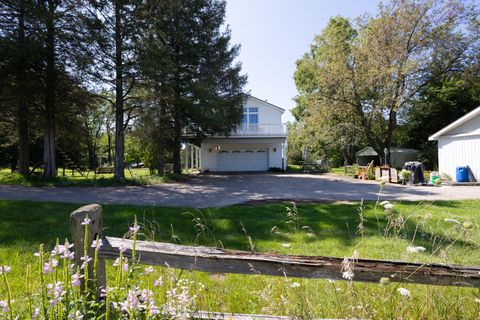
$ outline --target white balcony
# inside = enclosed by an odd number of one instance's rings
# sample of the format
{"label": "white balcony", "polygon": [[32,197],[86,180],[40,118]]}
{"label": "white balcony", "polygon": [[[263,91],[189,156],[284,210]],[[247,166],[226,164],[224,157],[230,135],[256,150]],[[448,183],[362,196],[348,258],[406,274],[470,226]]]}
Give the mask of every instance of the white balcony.
{"label": "white balcony", "polygon": [[232,132],[230,136],[287,136],[287,124],[250,124],[248,125],[242,125]]}

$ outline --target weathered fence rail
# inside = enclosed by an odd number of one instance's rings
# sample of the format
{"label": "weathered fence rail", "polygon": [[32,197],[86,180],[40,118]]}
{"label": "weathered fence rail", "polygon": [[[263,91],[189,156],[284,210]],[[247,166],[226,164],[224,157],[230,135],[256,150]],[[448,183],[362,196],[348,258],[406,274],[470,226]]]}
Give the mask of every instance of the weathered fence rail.
{"label": "weathered fence rail", "polygon": [[[143,241],[136,241],[135,253],[139,262],[144,264],[215,273],[251,274],[288,277],[307,278],[324,278],[338,280],[345,280],[342,276],[342,264],[343,258],[333,257],[284,255],[229,250],[209,247],[179,245],[167,243]],[[408,262],[364,259],[356,259],[352,281],[380,283],[381,278],[387,278],[393,282],[398,282],[447,286],[456,286],[480,288],[480,267],[429,263],[424,264]],[[105,266],[103,259],[114,259],[119,257],[121,247],[125,249],[124,256],[131,257],[133,246],[133,240],[103,236],[102,217],[102,211],[100,205],[89,205],[78,209],[71,214],[71,221],[72,233],[76,250],[83,250],[85,244],[84,237],[84,227],[81,223],[87,216],[92,220],[89,226],[88,249],[93,250],[89,244],[98,236],[103,239],[103,246],[98,254],[101,259],[98,264],[96,278],[97,289],[106,285]],[[80,255],[76,254],[77,264],[81,264]],[[272,317],[277,320],[283,317]],[[248,319],[255,319],[254,315]],[[93,252],[88,255],[93,256]]]}

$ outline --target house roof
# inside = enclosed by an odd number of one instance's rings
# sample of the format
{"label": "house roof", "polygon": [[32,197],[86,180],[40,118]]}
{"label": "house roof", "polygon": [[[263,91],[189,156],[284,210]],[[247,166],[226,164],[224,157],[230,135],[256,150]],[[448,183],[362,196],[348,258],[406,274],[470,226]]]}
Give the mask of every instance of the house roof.
{"label": "house roof", "polygon": [[465,123],[470,120],[480,115],[480,106],[468,113],[463,116],[435,133],[428,138],[430,140],[438,140],[439,137],[443,136],[449,132]]}
{"label": "house roof", "polygon": [[247,97],[252,99],[258,102],[265,104],[269,106],[277,109],[281,111],[282,113],[282,115],[285,111],[286,110],[273,104],[269,102],[255,97],[249,94],[247,94]]}
{"label": "house roof", "polygon": [[[371,147],[366,147],[355,153],[356,156],[378,156],[378,153]],[[410,153],[417,153],[418,151],[419,150],[409,148],[392,147],[390,148],[390,152],[391,154]]]}

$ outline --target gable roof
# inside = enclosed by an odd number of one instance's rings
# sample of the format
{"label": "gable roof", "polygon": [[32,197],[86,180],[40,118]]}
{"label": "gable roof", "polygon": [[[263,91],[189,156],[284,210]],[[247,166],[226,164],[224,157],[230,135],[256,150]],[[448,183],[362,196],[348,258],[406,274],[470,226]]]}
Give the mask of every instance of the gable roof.
{"label": "gable roof", "polygon": [[258,102],[262,103],[266,105],[274,108],[280,111],[281,111],[282,115],[285,111],[286,110],[273,104],[264,100],[257,98],[249,94],[246,94],[247,98],[250,98]]}
{"label": "gable roof", "polygon": [[[378,153],[371,147],[366,147],[362,149],[355,153],[356,156],[378,156]],[[418,153],[418,150],[409,148],[393,147],[390,148],[390,152],[391,154],[410,153]]]}
{"label": "gable roof", "polygon": [[432,135],[427,139],[432,140],[438,140],[438,138],[442,136],[472,119],[480,115],[480,106],[475,109],[458,119]]}

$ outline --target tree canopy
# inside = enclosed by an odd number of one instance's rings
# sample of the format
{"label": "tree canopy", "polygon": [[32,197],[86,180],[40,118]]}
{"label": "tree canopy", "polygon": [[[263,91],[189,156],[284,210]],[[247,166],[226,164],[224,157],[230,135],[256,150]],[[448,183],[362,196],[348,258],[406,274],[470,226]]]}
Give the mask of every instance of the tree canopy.
{"label": "tree canopy", "polygon": [[421,93],[432,83],[473,63],[479,43],[478,10],[460,1],[393,0],[388,3],[379,5],[377,13],[373,16],[365,15],[352,21],[342,17],[332,17],[326,28],[316,37],[309,51],[298,61],[294,79],[299,92],[294,115],[327,144],[331,137],[336,137],[335,142],[343,149],[347,161],[351,160],[350,146],[365,142],[382,155],[384,148],[391,149],[394,133],[406,118],[406,113],[415,109]]}

